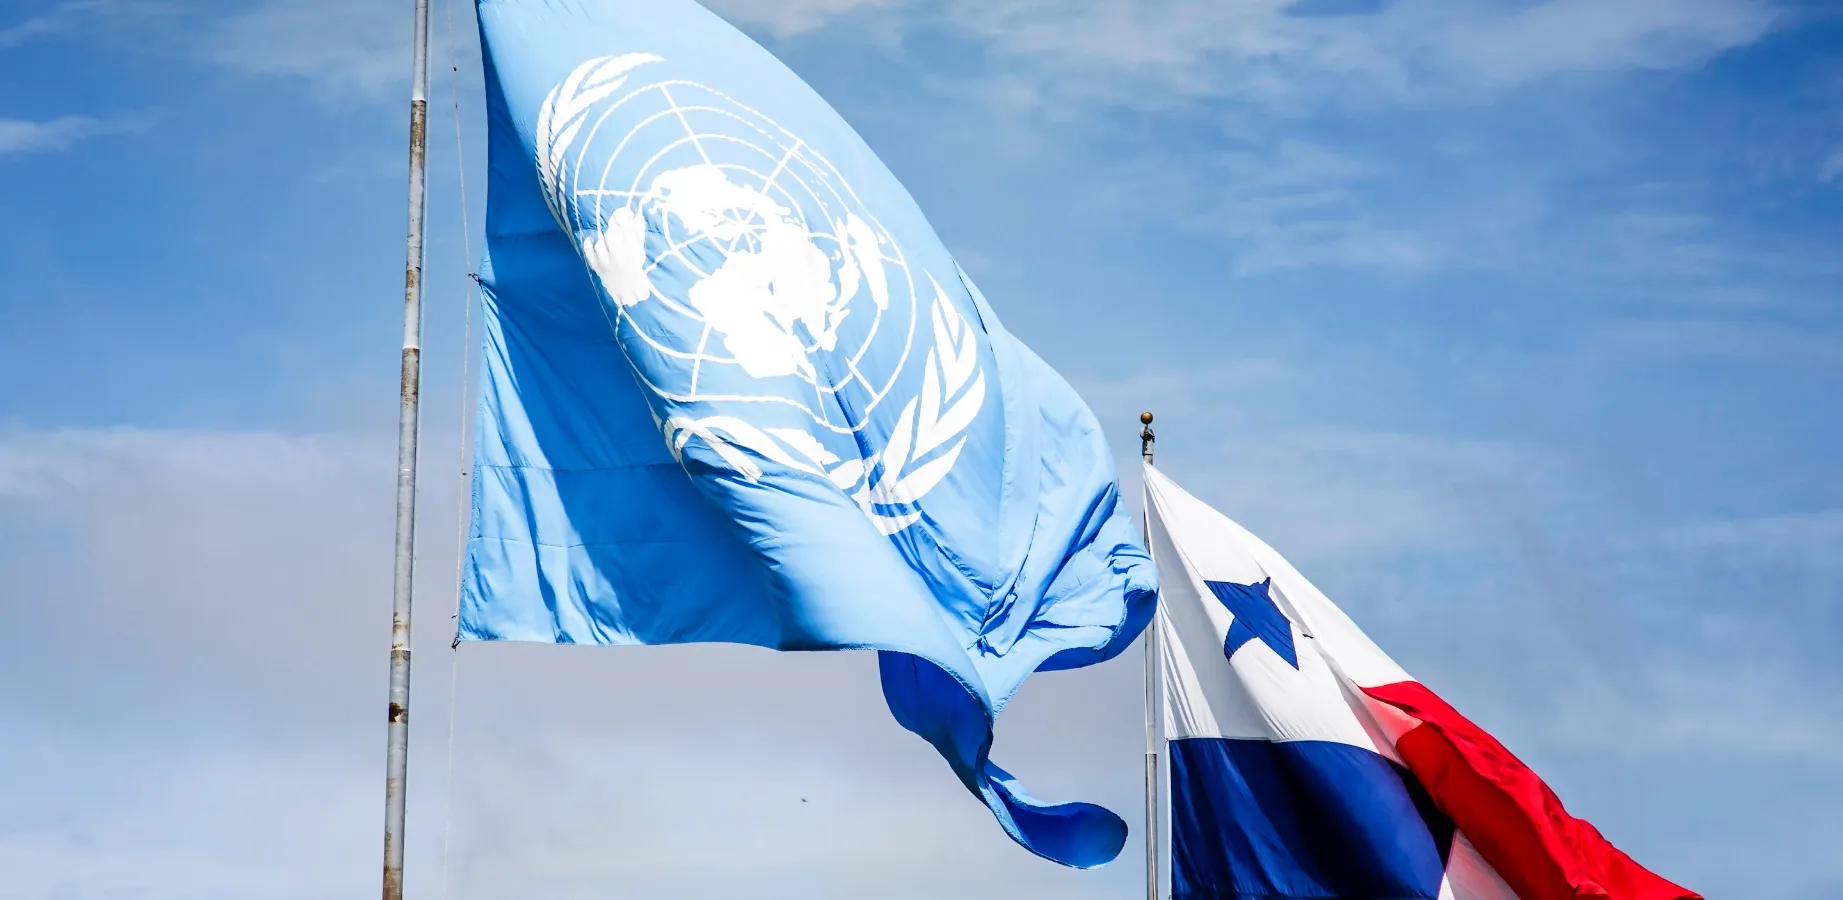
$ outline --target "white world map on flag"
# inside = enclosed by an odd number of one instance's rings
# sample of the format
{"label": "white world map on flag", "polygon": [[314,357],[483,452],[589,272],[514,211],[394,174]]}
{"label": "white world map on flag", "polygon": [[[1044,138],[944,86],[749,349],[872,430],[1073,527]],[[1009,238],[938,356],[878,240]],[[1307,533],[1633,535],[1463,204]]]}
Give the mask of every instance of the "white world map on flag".
{"label": "white world map on flag", "polygon": [[[764,474],[757,457],[826,479],[850,496],[883,534],[894,534],[921,519],[920,500],[951,472],[988,390],[974,331],[931,273],[920,272],[825,156],[763,114],[710,87],[681,79],[641,83],[630,77],[661,58],[648,53],[590,59],[577,67],[545,97],[536,126],[537,163],[546,201],[607,295],[609,322],[618,339],[635,340],[660,364],[634,367],[643,385],[663,400],[697,405],[697,415],[669,415],[659,425],[670,449],[679,457],[691,439],[703,440],[731,470],[752,481]],[[887,401],[901,404],[893,429],[878,434],[872,413]],[[897,390],[911,358],[924,365],[919,389]],[[763,409],[799,410],[797,424]]]}

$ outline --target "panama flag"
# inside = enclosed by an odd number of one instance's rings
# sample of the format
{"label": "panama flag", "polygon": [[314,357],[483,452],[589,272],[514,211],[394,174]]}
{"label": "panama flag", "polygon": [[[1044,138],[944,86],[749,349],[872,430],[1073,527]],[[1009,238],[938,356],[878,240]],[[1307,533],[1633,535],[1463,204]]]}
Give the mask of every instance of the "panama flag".
{"label": "panama flag", "polygon": [[1148,467],[1145,474],[1151,552],[1164,578],[1158,628],[1170,770],[1173,900],[1401,900],[1412,897],[1451,900],[1699,900],[1699,896],[1652,873],[1611,845],[1592,825],[1571,816],[1541,779],[1504,747],[1400,668],[1299,572],[1255,536]]}

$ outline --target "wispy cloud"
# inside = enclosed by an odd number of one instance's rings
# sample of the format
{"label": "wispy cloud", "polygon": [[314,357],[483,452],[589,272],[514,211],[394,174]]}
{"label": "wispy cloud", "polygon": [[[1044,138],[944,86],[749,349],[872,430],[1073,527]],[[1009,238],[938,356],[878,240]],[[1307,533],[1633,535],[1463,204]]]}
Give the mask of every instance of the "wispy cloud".
{"label": "wispy cloud", "polygon": [[1502,442],[1344,429],[1310,428],[1262,431],[1259,442],[1219,440],[1216,452],[1234,455],[1235,467],[1205,469],[1198,486],[1199,495],[1215,497],[1252,527],[1258,527],[1280,546],[1303,558],[1341,561],[1384,560],[1412,554],[1464,552],[1518,529],[1517,515],[1544,513],[1541,500],[1567,481],[1558,462],[1535,448]]}
{"label": "wispy cloud", "polygon": [[[1791,18],[1789,14],[1762,0],[1634,0],[1613,4],[1582,0],[1551,0],[1541,3],[1511,7],[1475,5],[1446,29],[1438,29],[1424,49],[1435,66],[1455,75],[1475,75],[1488,86],[1517,86],[1558,74],[1629,69],[1668,69],[1698,65],[1727,50],[1753,43]],[[1420,3],[1410,6],[1418,22],[1431,26],[1449,5]]]}
{"label": "wispy cloud", "polygon": [[844,15],[873,9],[894,7],[907,0],[710,0],[708,7],[735,22],[762,25],[778,36],[790,36],[813,31]]}
{"label": "wispy cloud", "polygon": [[[138,48],[163,55],[200,59],[241,75],[292,78],[311,87],[322,99],[374,101],[397,98],[393,92],[410,78],[409,44],[412,18],[408,8],[355,0],[332,0],[306,4],[275,0],[181,6],[166,0],[67,0],[10,25],[0,26],[0,50],[42,39],[71,36],[118,27],[132,16],[160,16],[171,27],[148,30]],[[798,30],[803,19],[791,12],[781,20]],[[437,40],[445,40],[446,27],[439,17],[434,24]]]}
{"label": "wispy cloud", "polygon": [[57,33],[65,28],[70,17],[60,12],[75,3],[57,10],[31,17],[15,24],[0,28],[0,49],[15,47],[37,38]]}
{"label": "wispy cloud", "polygon": [[[1605,167],[1635,146],[1622,121],[1586,125],[1595,113],[1578,106],[1564,125],[1576,146],[1565,156],[1518,158],[1518,144],[1468,151],[1466,141],[1505,137],[1477,127],[1496,103],[1543,103],[1534,85],[1591,93],[1612,78],[1636,72],[1693,68],[1798,23],[1800,16],[1771,0],[1639,0],[1615,5],[1583,0],[1352,3],[1326,4],[1286,0],[1020,0],[1004,3],[951,0],[946,3],[837,3],[836,22],[958,36],[978,49],[964,73],[934,76],[941,92],[988,111],[992,144],[1032,146],[1013,131],[1103,134],[1111,151],[1095,162],[1094,190],[1117,192],[1132,215],[1218,239],[1233,257],[1232,273],[1246,277],[1305,270],[1344,269],[1413,277],[1456,267],[1553,270],[1555,257],[1577,253],[1551,231],[1558,192],[1595,166]],[[1724,250],[1722,228],[1704,228],[1697,245],[1651,240],[1642,248],[1688,264],[1697,252]],[[738,20],[773,23],[768,4],[734,0],[719,7]],[[796,3],[789,12],[805,30],[833,11],[833,3]],[[1193,129],[1203,121],[1220,130],[1214,136],[1173,139],[1174,126]],[[1732,296],[1745,286],[1724,278],[1698,290]],[[1520,127],[1553,118],[1552,110],[1534,109]],[[1425,133],[1425,146],[1403,130]]]}
{"label": "wispy cloud", "polygon": [[1826,183],[1835,182],[1843,173],[1843,149],[1839,149],[1828,156],[1821,162],[1818,173],[1819,179]]}
{"label": "wispy cloud", "polygon": [[[963,71],[929,78],[959,117],[980,108],[985,145],[1062,156],[1069,146],[1100,146],[1084,189],[1112,202],[1108,213],[1217,239],[1240,277],[1336,268],[1410,278],[1460,268],[1552,274],[1560,257],[1604,280],[1694,264],[1729,268],[1684,290],[1733,298],[1758,287],[1737,256],[1734,222],[1714,218],[1702,199],[1683,195],[1679,208],[1633,197],[1662,215],[1701,216],[1694,233],[1636,235],[1637,222],[1605,220],[1557,231],[1557,215],[1571,215],[1583,178],[1611,182],[1593,201],[1603,209],[1639,192],[1639,179],[1668,179],[1656,166],[1611,181],[1654,148],[1604,104],[1633,72],[1696,67],[1796,23],[1797,17],[1763,0],[1643,0],[1613,5],[1571,0],[1518,4],[1416,0],[1342,5],[1336,14],[1292,0],[1029,0],[1000,4],[953,1],[943,5],[907,3],[865,10],[840,21],[898,23],[916,32],[956,35],[978,48]],[[1524,130],[1554,127],[1550,153],[1532,155]],[[1580,97],[1559,115],[1557,96]],[[1623,272],[1610,271],[1614,253],[1622,253]]]}
{"label": "wispy cloud", "polygon": [[1836,552],[1843,544],[1843,510],[1820,511],[1724,519],[1703,519],[1681,523],[1666,529],[1658,536],[1659,547],[1686,554],[1722,554],[1731,560],[1748,565],[1792,565],[1830,570],[1843,569],[1843,556]]}
{"label": "wispy cloud", "polygon": [[294,78],[308,85],[327,100],[354,99],[376,101],[406,96],[410,70],[411,17],[407,7],[357,0],[338,0],[305,4],[281,0],[260,0],[208,26],[197,52],[208,60],[240,74]]}
{"label": "wispy cloud", "polygon": [[[1299,104],[1467,102],[1564,74],[1690,66],[1763,37],[1792,17],[1767,0],[1634,0],[1611,5],[1587,0],[1549,0],[1528,4],[1425,0],[1349,5],[1347,10],[1322,10],[1300,0],[1019,0],[1005,4],[955,0],[944,5],[886,4],[909,24],[953,31],[982,42],[994,57],[1026,65],[1045,87],[1089,103],[1101,100],[1156,108],[1184,98],[1220,98],[1296,110]],[[882,3],[871,0],[807,0],[780,14],[750,0],[731,0],[719,8],[744,21],[795,23],[808,30],[828,16]]]}
{"label": "wispy cloud", "polygon": [[1209,205],[1189,216],[1191,226],[1229,238],[1237,249],[1236,274],[1247,276],[1282,270],[1328,267],[1406,272],[1422,271],[1436,264],[1442,252],[1430,237],[1402,223],[1384,220],[1361,199],[1356,187],[1380,174],[1377,166],[1324,146],[1295,139],[1284,139],[1258,152],[1230,152],[1215,160],[1214,172],[1204,180],[1217,190],[1190,193]]}
{"label": "wispy cloud", "polygon": [[101,136],[144,132],[152,126],[152,118],[146,115],[106,117],[71,115],[43,121],[0,119],[0,155],[61,151],[83,140]]}
{"label": "wispy cloud", "polygon": [[100,8],[103,4],[94,0],[78,0],[60,4],[8,26],[0,27],[0,49],[16,47],[31,41],[63,32],[71,28],[86,14]]}
{"label": "wispy cloud", "polygon": [[1641,319],[1629,318],[1606,321],[1586,331],[1578,347],[1580,360],[1623,362],[1672,362],[1688,360],[1727,360],[1809,366],[1835,366],[1843,362],[1843,349],[1835,335],[1825,328],[1802,327],[1788,323],[1709,318],[1673,318]]}
{"label": "wispy cloud", "polygon": [[1363,159],[1317,141],[1291,137],[1245,139],[1222,134],[1207,147],[1150,146],[1124,160],[1106,161],[1104,177],[1093,179],[1092,196],[1111,216],[1144,219],[1149,209],[1157,212],[1153,224],[1221,241],[1232,261],[1231,272],[1240,278],[1303,269],[1353,269],[1408,276],[1444,265],[1447,252],[1438,235],[1399,213],[1385,213],[1369,202],[1368,191],[1400,175],[1379,162]]}
{"label": "wispy cloud", "polygon": [[35,40],[52,37],[76,30],[87,20],[100,15],[152,14],[173,11],[170,4],[156,0],[70,0],[52,6],[45,10],[10,25],[0,26],[0,49],[10,49]]}

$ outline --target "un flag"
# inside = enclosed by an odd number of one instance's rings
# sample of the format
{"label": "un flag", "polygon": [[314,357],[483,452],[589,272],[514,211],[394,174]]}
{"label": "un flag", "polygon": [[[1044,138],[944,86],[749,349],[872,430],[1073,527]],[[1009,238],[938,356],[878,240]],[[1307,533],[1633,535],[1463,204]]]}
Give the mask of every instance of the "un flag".
{"label": "un flag", "polygon": [[1092,415],[1066,383],[1005,330],[896,179],[836,113],[768,53],[690,0],[482,0],[490,148],[483,382],[460,638],[614,645],[722,641],[789,650],[877,649],[885,698],[899,723],[931,742],[1013,838],[1041,856],[1084,868],[1112,860],[1125,840],[1125,823],[1096,805],[1040,803],[988,758],[995,716],[1032,671],[1093,665],[1120,652],[1147,623],[1155,600],[1155,576],[1121,502],[1110,456]]}

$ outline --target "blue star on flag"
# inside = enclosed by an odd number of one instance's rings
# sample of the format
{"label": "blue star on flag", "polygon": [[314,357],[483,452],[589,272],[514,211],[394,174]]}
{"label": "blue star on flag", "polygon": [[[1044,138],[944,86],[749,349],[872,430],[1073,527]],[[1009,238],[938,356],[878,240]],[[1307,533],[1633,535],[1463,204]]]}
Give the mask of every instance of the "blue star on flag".
{"label": "blue star on flag", "polygon": [[1217,599],[1227,607],[1234,617],[1224,641],[1224,656],[1232,658],[1235,652],[1251,640],[1260,640],[1295,669],[1299,668],[1291,622],[1270,597],[1271,582],[1270,578],[1253,585],[1211,581],[1205,582]]}

